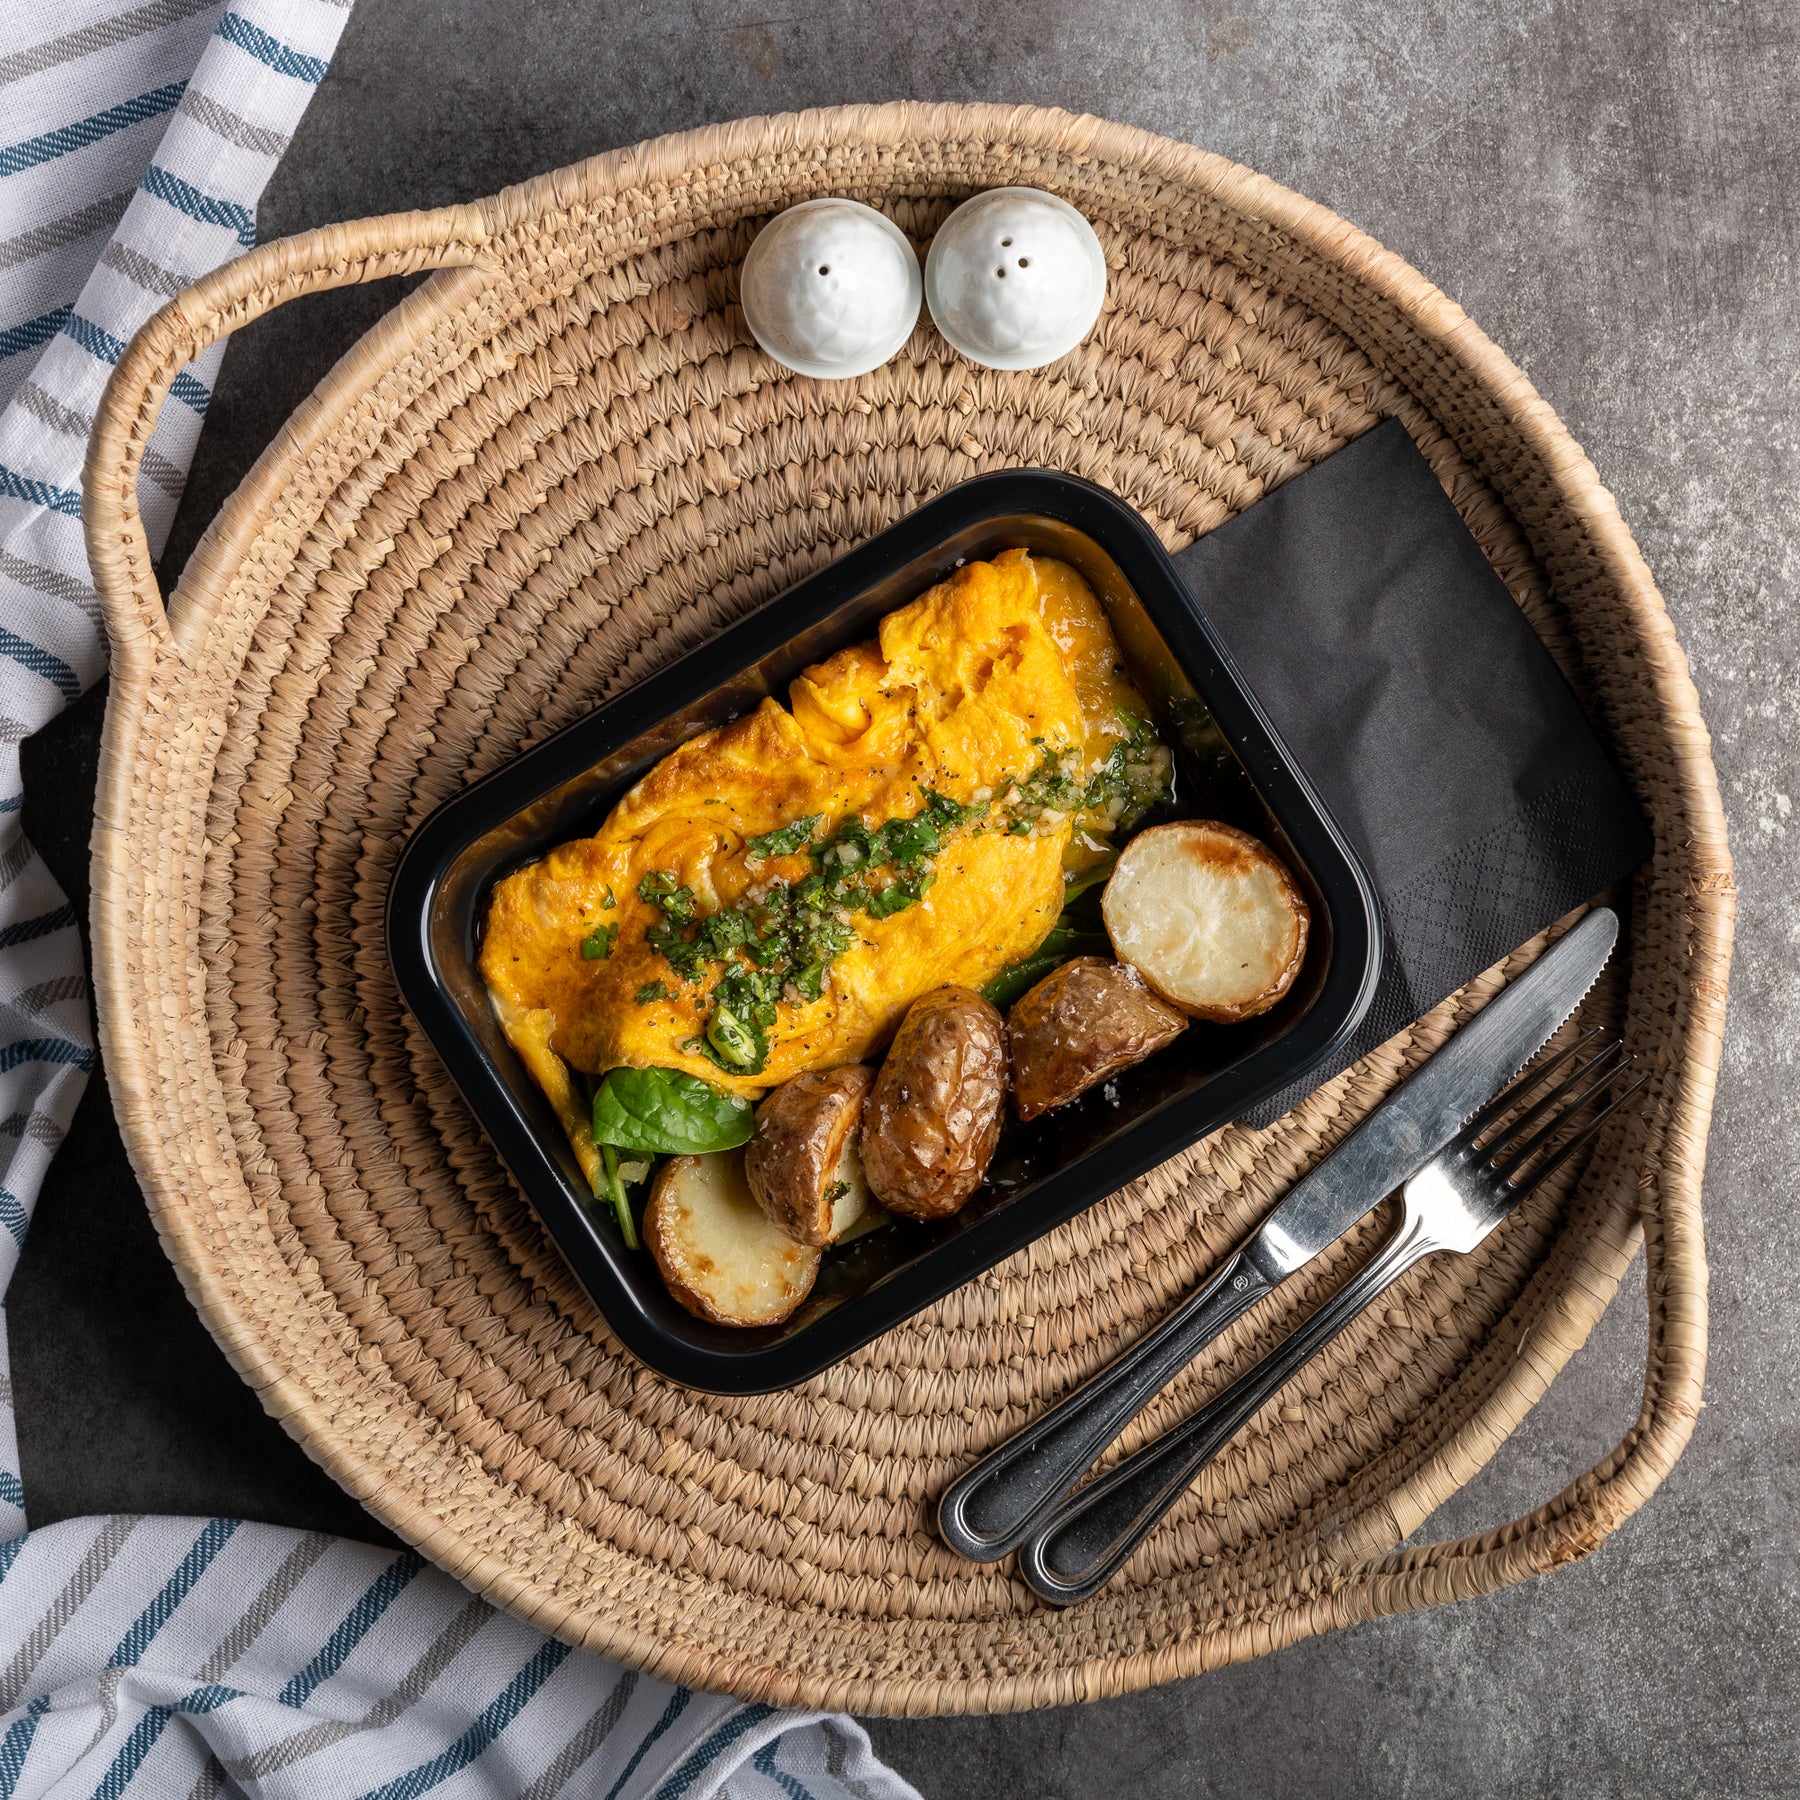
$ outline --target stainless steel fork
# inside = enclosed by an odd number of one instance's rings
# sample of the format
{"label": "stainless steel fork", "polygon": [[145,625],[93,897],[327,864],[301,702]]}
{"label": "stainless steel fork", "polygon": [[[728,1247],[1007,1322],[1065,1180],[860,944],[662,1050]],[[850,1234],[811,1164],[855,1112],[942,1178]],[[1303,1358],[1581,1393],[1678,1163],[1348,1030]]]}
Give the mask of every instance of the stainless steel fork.
{"label": "stainless steel fork", "polygon": [[[1645,1074],[1620,1090],[1617,1084],[1635,1060],[1614,1043],[1581,1061],[1597,1034],[1591,1033],[1512,1085],[1480,1111],[1449,1146],[1404,1185],[1399,1220],[1377,1255],[1271,1353],[1201,1410],[1066,1499],[1020,1550],[1020,1572],[1041,1598],[1061,1606],[1087,1598],[1105,1584],[1235,1432],[1335,1336],[1420,1260],[1440,1250],[1465,1254],[1475,1249],[1522,1200],[1566,1163],[1648,1078]],[[1564,1138],[1577,1116],[1602,1099],[1607,1102]],[[1553,1087],[1525,1106],[1550,1077],[1566,1070]]]}

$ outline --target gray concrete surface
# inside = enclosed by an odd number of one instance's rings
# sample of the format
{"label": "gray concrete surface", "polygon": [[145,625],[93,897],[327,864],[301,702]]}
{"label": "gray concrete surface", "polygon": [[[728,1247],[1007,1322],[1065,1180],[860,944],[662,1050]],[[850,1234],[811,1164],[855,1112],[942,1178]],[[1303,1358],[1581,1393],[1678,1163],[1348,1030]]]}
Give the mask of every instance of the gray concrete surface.
{"label": "gray concrete surface", "polygon": [[[1795,1304],[1800,1097],[1794,1076],[1800,941],[1792,796],[1800,791],[1800,559],[1791,537],[1800,465],[1800,13],[1790,0],[1598,0],[1428,7],[1369,0],[1069,0],[1039,6],[662,0],[360,0],[337,62],[262,208],[265,237],[368,212],[468,198],[607,146],[742,113],[891,96],[1033,100],[1106,114],[1225,152],[1339,209],[1437,279],[1524,366],[1599,464],[1665,588],[1708,710],[1739,864],[1743,920],[1707,1193],[1714,1286],[1711,1398],[1691,1448],[1656,1500],[1587,1563],[1478,1604],[1391,1620],[1207,1678],[1101,1706],[985,1721],[875,1722],[878,1747],[929,1796],[1112,1796],[1777,1795],[1800,1789],[1796,1534],[1800,1513],[1800,1307]],[[154,1245],[97,1085],[47,1191],[10,1304],[27,1491],[35,1520],[115,1507],[233,1512],[379,1535],[261,1414],[193,1320]],[[1434,1534],[1485,1528],[1537,1503],[1611,1445],[1634,1414],[1642,1369],[1644,1304],[1628,1292],[1496,1464],[1431,1523]],[[230,352],[169,560],[170,570],[292,405],[396,289],[315,299],[248,330]],[[92,697],[28,750],[28,827],[79,894],[100,706]]]}

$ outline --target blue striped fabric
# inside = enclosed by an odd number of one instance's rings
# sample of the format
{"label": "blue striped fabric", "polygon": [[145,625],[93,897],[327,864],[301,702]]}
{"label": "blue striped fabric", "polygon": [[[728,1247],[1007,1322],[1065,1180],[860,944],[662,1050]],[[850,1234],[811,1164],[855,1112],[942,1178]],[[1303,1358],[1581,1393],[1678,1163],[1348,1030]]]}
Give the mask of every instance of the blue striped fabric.
{"label": "blue striped fabric", "polygon": [[607,1792],[604,1800],[620,1800],[642,1762],[685,1711],[693,1697],[686,1688],[677,1688],[670,1696],[662,1714],[641,1739],[623,1765],[617,1778]]}
{"label": "blue striped fabric", "polygon": [[91,1046],[51,1037],[20,1038],[0,1047],[0,1073],[6,1073],[24,1066],[39,1064],[52,1068],[72,1067],[88,1073],[94,1065],[95,1053]]}
{"label": "blue striped fabric", "polygon": [[58,487],[48,482],[36,479],[0,464],[0,498],[17,500],[31,506],[47,509],[75,519],[81,518],[81,501],[78,491]]}
{"label": "blue striped fabric", "polygon": [[[472,1597],[418,1556],[231,1520],[93,1518],[28,1532],[9,1387],[0,1380],[0,1800],[210,1800],[229,1793],[257,1800],[591,1800],[918,1800],[912,1789],[878,1762],[852,1720],[742,1704],[652,1679],[563,1644]],[[0,7],[0,606],[0,1299],[16,1265],[42,1179],[95,1061],[76,914],[23,837],[18,745],[104,673],[104,639],[81,536],[81,472],[88,426],[107,378],[135,332],[173,290],[256,243],[256,200],[332,58],[349,0],[120,0],[15,0]],[[153,551],[160,554],[213,386],[220,348],[176,376],[139,495]]]}
{"label": "blue striped fabric", "polygon": [[214,1685],[197,1689],[176,1705],[152,1705],[139,1719],[94,1793],[93,1800],[118,1800],[147,1757],[169,1721],[179,1712],[197,1716],[208,1713],[229,1702],[244,1697],[240,1691]]}
{"label": "blue striped fabric", "polygon": [[811,1790],[797,1777],[779,1768],[775,1760],[775,1745],[771,1743],[763,1746],[752,1760],[752,1768],[775,1784],[792,1800],[813,1800]]}
{"label": "blue striped fabric", "polygon": [[447,1749],[396,1779],[366,1792],[360,1800],[416,1800],[469,1767],[500,1735],[571,1652],[567,1646],[553,1639],[543,1643],[500,1693]]}
{"label": "blue striped fabric", "polygon": [[775,1710],[765,1705],[753,1705],[722,1724],[697,1745],[656,1791],[654,1800],[680,1800],[695,1778],[738,1740],[768,1717]]}
{"label": "blue striped fabric", "polygon": [[328,66],[326,61],[300,53],[250,22],[237,12],[227,11],[219,22],[218,35],[275,71],[315,86],[323,80]]}
{"label": "blue striped fabric", "polygon": [[76,122],[0,150],[0,179],[86,146],[110,134],[175,109],[187,88],[185,79],[165,85]]}
{"label": "blue striped fabric", "polygon": [[0,948],[31,941],[75,924],[75,914],[72,905],[65,901],[48,911],[33,917],[13,920],[0,927]]}
{"label": "blue striped fabric", "polygon": [[423,1568],[423,1559],[411,1552],[397,1558],[381,1577],[362,1595],[317,1654],[282,1689],[277,1698],[285,1705],[300,1707],[321,1683],[336,1673],[393,1600]]}
{"label": "blue striped fabric", "polygon": [[66,334],[90,354],[110,364],[116,364],[125,349],[125,343],[78,313],[72,313],[62,328]]}
{"label": "blue striped fabric", "polygon": [[[15,635],[0,625],[0,654],[9,657],[34,673],[51,682],[68,702],[78,698],[82,690],[81,684],[73,669],[60,657]],[[4,936],[0,933],[0,942],[4,942]]]}
{"label": "blue striped fabric", "polygon": [[122,1638],[105,1665],[110,1668],[122,1668],[134,1665],[177,1607],[190,1592],[236,1530],[240,1521],[221,1519],[207,1522],[170,1576]]}
{"label": "blue striped fabric", "polygon": [[0,359],[8,359],[40,347],[61,330],[71,315],[72,306],[66,304],[33,319],[0,329]]}
{"label": "blue striped fabric", "polygon": [[0,1742],[0,1800],[11,1800],[16,1792],[25,1761],[43,1714],[49,1710],[51,1699],[50,1695],[42,1695],[31,1701],[8,1726]]}
{"label": "blue striped fabric", "polygon": [[194,409],[202,417],[211,399],[211,390],[189,371],[183,370],[176,375],[170,389],[171,397]]}
{"label": "blue striped fabric", "polygon": [[253,248],[256,241],[255,215],[244,206],[210,196],[175,174],[152,163],[145,171],[142,184],[144,190],[198,221],[222,227],[234,233],[241,247]]}

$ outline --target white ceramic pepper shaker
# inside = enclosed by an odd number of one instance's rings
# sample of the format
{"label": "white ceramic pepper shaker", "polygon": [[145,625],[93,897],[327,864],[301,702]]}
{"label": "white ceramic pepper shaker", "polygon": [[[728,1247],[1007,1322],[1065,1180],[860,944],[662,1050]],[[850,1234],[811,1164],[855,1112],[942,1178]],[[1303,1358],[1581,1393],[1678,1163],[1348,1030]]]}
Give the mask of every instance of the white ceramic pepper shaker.
{"label": "white ceramic pepper shaker", "polygon": [[922,282],[917,255],[901,230],[877,210],[846,198],[824,198],[793,205],[765,226],[747,253],[740,280],[740,302],[748,325],[758,344],[775,360],[801,374],[822,379],[845,379],[866,373],[897,355],[914,328],[922,300]]}
{"label": "white ceramic pepper shaker", "polygon": [[954,348],[980,365],[1007,370],[1031,369],[1055,360],[1076,347],[1093,327],[1106,295],[1105,255],[1091,224],[1075,207],[1046,191],[1008,186],[979,194],[959,206],[940,229],[927,256],[925,294],[937,327]]}

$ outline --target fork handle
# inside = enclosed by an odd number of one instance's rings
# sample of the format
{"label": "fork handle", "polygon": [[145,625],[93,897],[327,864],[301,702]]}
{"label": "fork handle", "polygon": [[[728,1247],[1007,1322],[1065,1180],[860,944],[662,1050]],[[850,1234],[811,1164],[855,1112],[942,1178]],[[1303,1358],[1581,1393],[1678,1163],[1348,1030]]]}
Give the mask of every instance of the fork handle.
{"label": "fork handle", "polygon": [[1261,1267],[1248,1244],[1234,1253],[1206,1283],[1121,1356],[965,1473],[943,1496],[939,1505],[939,1528],[945,1541],[964,1556],[980,1562],[995,1561],[1020,1545],[1127,1425],[1201,1350],[1282,1279]]}
{"label": "fork handle", "polygon": [[1036,1593],[1051,1604],[1068,1605],[1089,1597],[1110,1579],[1234,1433],[1330,1341],[1418,1261],[1439,1247],[1416,1212],[1408,1205],[1387,1241],[1373,1259],[1250,1371],[1187,1420],[1139,1450],[1057,1508],[1023,1546],[1020,1571]]}

